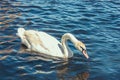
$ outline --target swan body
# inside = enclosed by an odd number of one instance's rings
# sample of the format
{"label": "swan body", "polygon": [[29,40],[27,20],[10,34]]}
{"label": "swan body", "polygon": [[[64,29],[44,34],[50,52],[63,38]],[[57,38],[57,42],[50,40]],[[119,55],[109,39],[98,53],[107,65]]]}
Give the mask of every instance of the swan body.
{"label": "swan body", "polygon": [[82,51],[82,52],[87,59],[88,57],[88,56],[86,52],[86,48],[84,44],[80,41],[75,38],[72,34],[69,33],[65,33],[62,37],[61,42],[61,44],[58,40],[52,36],[44,32],[40,31],[40,32],[33,30],[26,30],[23,28],[18,28],[18,34],[17,32],[18,37],[20,37],[22,44],[24,44],[27,48],[28,51],[34,51],[39,53],[53,56],[63,58],[69,58],[73,56],[73,53],[70,49],[67,44],[67,40],[71,40],[71,41],[75,46],[78,50]]}

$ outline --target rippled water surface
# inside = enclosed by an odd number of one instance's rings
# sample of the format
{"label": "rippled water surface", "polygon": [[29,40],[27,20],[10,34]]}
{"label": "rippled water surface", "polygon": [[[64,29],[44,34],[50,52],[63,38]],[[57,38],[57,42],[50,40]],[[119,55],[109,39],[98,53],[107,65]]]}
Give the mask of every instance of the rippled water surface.
{"label": "rippled water surface", "polygon": [[[120,80],[120,25],[120,1],[118,0],[0,0],[0,80]],[[73,50],[74,54],[74,56],[67,62],[60,61],[58,60],[45,58],[39,55],[33,54],[29,54],[28,52],[20,53],[21,49],[21,46],[20,39],[16,36],[17,28],[22,27],[26,29],[30,29],[47,32],[47,33],[52,35],[58,39],[59,40],[60,40],[62,35],[67,32],[71,33],[86,44],[88,53],[90,57],[89,61],[79,52],[75,49],[73,44],[69,42],[69,47]]]}

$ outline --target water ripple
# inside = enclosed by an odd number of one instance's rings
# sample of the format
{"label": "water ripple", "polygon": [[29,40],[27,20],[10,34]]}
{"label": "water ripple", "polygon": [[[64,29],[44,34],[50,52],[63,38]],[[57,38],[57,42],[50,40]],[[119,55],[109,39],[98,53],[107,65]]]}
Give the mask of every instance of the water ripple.
{"label": "water ripple", "polygon": [[[34,80],[79,80],[88,80],[86,79],[93,80],[115,80],[119,79],[119,73],[120,75],[119,66],[120,68],[119,61],[120,61],[119,56],[120,48],[119,50],[120,42],[120,35],[119,37],[120,31],[120,4],[119,6],[120,2],[119,0],[105,0],[107,1],[101,0],[90,0],[92,1],[86,0],[66,0],[68,1],[62,0],[34,0],[30,1],[26,0],[1,0],[0,3],[0,66],[0,79],[3,80],[29,80],[27,79]],[[62,35],[65,33],[69,32],[76,36],[78,39],[85,43],[87,47],[87,51],[91,59],[87,60],[86,60],[81,53],[77,51],[72,43],[68,43],[70,47],[74,53],[74,57],[73,57],[67,62],[63,62],[62,60],[58,60],[46,58],[43,56],[38,55],[27,52],[20,53],[21,48],[20,39],[16,36],[17,28],[19,27],[23,27],[27,29],[33,29],[35,30],[47,32],[47,33],[52,35],[58,39],[59,40],[61,40]]]}

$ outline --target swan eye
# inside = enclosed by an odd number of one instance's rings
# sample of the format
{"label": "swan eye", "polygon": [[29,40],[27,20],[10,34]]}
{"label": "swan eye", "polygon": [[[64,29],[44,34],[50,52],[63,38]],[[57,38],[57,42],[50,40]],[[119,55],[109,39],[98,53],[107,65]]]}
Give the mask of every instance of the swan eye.
{"label": "swan eye", "polygon": [[80,46],[80,47],[82,50],[82,51],[86,50],[84,48]]}

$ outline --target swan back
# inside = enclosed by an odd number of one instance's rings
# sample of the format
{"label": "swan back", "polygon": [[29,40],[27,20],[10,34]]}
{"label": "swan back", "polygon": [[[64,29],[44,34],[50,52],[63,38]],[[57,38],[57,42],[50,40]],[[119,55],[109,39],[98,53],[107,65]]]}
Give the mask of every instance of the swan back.
{"label": "swan back", "polygon": [[17,36],[22,37],[23,37],[25,30],[24,28],[18,28],[18,29],[17,33],[18,31]]}

